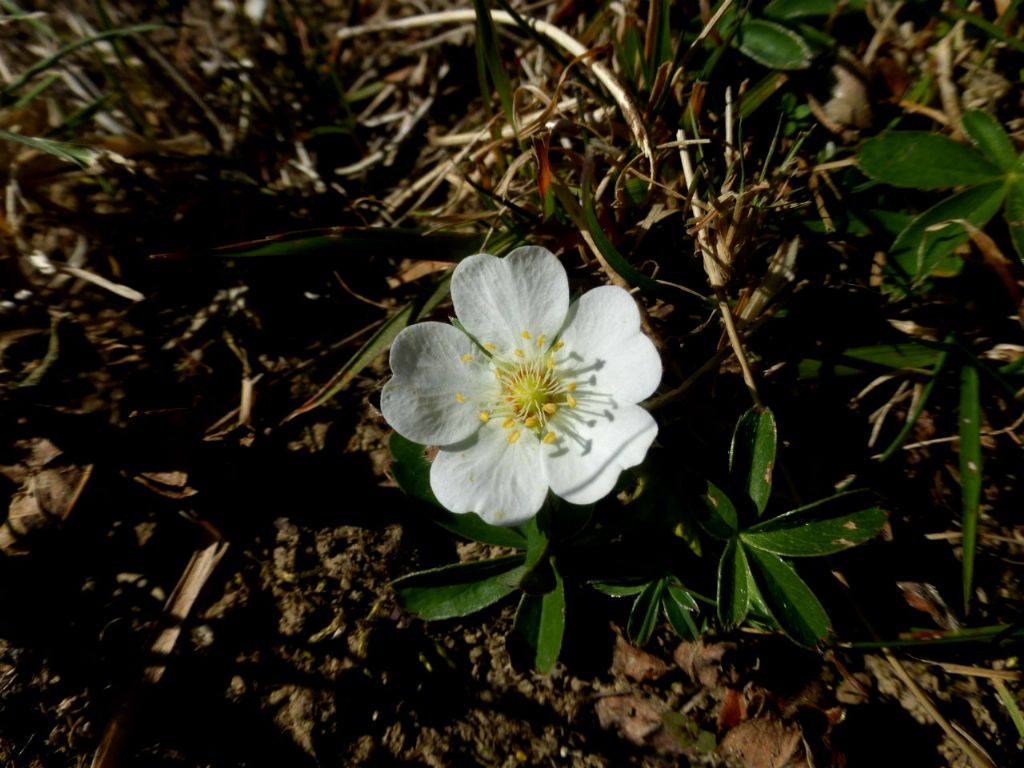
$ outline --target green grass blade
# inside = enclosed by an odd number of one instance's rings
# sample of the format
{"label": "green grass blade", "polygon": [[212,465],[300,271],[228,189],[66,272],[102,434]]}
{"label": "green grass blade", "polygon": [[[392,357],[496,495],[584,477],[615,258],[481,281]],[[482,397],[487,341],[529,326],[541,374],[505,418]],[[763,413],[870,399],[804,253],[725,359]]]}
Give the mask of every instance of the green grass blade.
{"label": "green grass blade", "polygon": [[93,149],[82,145],[41,138],[25,136],[0,130],[0,141],[7,141],[19,143],[49,154],[63,161],[77,165],[82,168],[86,168],[99,153]]}
{"label": "green grass blade", "polygon": [[981,419],[979,392],[979,376],[977,368],[969,364],[962,367],[960,378],[959,433],[959,461],[962,495],[963,571],[962,576],[965,613],[969,608],[972,591],[977,532],[977,525],[982,486]]}
{"label": "green grass blade", "polygon": [[39,60],[0,91],[0,104],[8,104],[15,100],[12,95],[37,75],[55,66],[58,62],[78,49],[92,45],[102,41],[127,36],[137,35],[166,28],[166,24],[150,23],[144,23],[105,31],[96,35],[78,40],[68,44],[49,56]]}
{"label": "green grass blade", "polygon": [[486,0],[472,0],[476,16],[477,35],[475,40],[478,62],[483,64],[487,76],[481,70],[480,75],[482,94],[485,99],[489,98],[487,83],[488,76],[498,95],[509,124],[517,131],[511,83],[500,56],[500,44],[496,26],[491,15],[489,6]]}
{"label": "green grass blade", "polygon": [[936,383],[939,374],[945,366],[948,356],[948,349],[943,349],[935,363],[931,376],[925,385],[916,405],[908,415],[902,427],[897,435],[883,453],[878,457],[878,461],[883,462],[889,459],[895,452],[899,450],[908,437],[916,422],[928,402]]}
{"label": "green grass blade", "polygon": [[289,421],[322,405],[348,386],[353,378],[389,347],[400,331],[436,307],[449,294],[450,272],[437,285],[431,294],[406,305],[388,319],[386,323],[359,349],[331,379],[324,387],[305,403],[285,417],[284,422]]}

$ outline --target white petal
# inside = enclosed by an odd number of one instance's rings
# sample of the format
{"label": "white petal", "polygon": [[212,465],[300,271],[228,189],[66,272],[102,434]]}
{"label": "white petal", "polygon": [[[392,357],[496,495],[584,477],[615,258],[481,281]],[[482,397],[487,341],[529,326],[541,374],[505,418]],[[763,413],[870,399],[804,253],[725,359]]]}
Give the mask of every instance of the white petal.
{"label": "white petal", "polygon": [[443,447],[433,462],[430,474],[431,487],[439,502],[449,510],[457,513],[474,512],[493,525],[516,525],[534,516],[545,502],[548,486],[539,441],[534,435],[525,432],[515,444],[508,443],[508,432],[495,422],[490,422],[464,442]]}
{"label": "white petal", "polygon": [[[485,357],[466,334],[450,325],[434,322],[425,322],[408,327],[399,333],[391,347],[390,364],[394,377],[384,386],[381,397],[381,410],[386,421],[404,437],[419,443],[442,445],[464,440],[481,426],[479,413],[496,399],[497,386]],[[473,355],[474,360],[464,361],[463,355]]]}
{"label": "white petal", "polygon": [[556,257],[544,248],[529,246],[516,249],[502,259],[485,254],[472,255],[460,262],[452,275],[451,294],[457,316],[467,330],[482,343],[494,342],[504,354],[523,344],[522,331],[527,331],[534,336],[542,334],[552,339],[564,323],[569,303],[568,279],[564,268]]}
{"label": "white petal", "polygon": [[565,342],[567,354],[581,356],[580,367],[587,376],[593,375],[595,383],[587,388],[620,404],[635,403],[651,395],[660,383],[662,368],[660,357],[653,343],[640,329],[640,315],[634,299],[624,290],[615,286],[603,286],[587,291],[569,311],[569,321],[560,338]]}
{"label": "white petal", "polygon": [[636,405],[627,405],[594,417],[573,413],[574,419],[553,445],[545,447],[545,460],[550,486],[556,495],[574,504],[589,504],[601,499],[613,489],[621,470],[635,466],[642,462],[658,431],[657,424],[647,411]]}

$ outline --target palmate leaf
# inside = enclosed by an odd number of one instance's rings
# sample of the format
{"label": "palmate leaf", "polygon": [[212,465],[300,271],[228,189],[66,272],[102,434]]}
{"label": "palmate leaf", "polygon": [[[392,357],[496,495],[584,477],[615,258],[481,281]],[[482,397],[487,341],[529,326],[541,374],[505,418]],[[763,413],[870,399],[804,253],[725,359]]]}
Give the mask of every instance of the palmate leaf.
{"label": "palmate leaf", "polygon": [[671,582],[667,582],[661,597],[662,604],[666,617],[676,633],[684,639],[691,640],[696,638],[699,634],[699,630],[693,618],[699,611],[698,605],[688,591]]}
{"label": "palmate leaf", "polygon": [[702,497],[703,505],[696,510],[699,524],[711,535],[720,539],[728,539],[735,535],[738,529],[738,520],[736,511],[732,502],[725,493],[710,481],[706,481],[706,490]]}
{"label": "palmate leaf", "polygon": [[860,544],[875,536],[887,520],[885,513],[873,504],[870,495],[860,492],[852,492],[831,497],[794,510],[751,527],[740,534],[743,543],[749,547],[788,557],[804,557],[828,555]]}
{"label": "palmate leaf", "polygon": [[759,516],[763,513],[771,493],[772,477],[775,460],[777,432],[774,417],[771,411],[765,408],[752,408],[742,415],[735,428],[731,444],[729,465],[734,487],[745,489]]}
{"label": "palmate leaf", "polygon": [[763,65],[778,70],[794,70],[808,68],[812,58],[811,50],[803,38],[797,33],[778,23],[761,19],[745,19],[740,25],[736,41],[742,53]]}
{"label": "palmate leaf", "polygon": [[962,125],[964,130],[977,147],[986,158],[1004,172],[1010,172],[1019,161],[1013,145],[1002,126],[990,113],[979,110],[973,110],[962,114]]}
{"label": "palmate leaf", "polygon": [[970,147],[938,134],[915,131],[892,131],[869,139],[862,144],[857,154],[857,166],[871,178],[894,186],[922,189],[939,189],[967,185],[974,185],[1001,180],[1005,175],[1003,170]]}
{"label": "palmate leaf", "polygon": [[952,254],[955,249],[967,242],[969,234],[958,221],[964,219],[980,229],[993,218],[1003,204],[1008,186],[1004,178],[968,188],[938,203],[917,216],[897,237],[890,250],[889,259],[914,283],[932,275],[951,275],[960,272],[962,261]]}
{"label": "palmate leaf", "polygon": [[525,556],[518,554],[489,560],[460,563],[414,573],[396,580],[393,584],[399,603],[407,610],[426,620],[438,620],[469,615],[493,604],[515,591],[522,576]]}
{"label": "palmate leaf", "polygon": [[749,566],[758,592],[770,614],[785,634],[800,645],[812,647],[827,636],[830,630],[830,623],[824,608],[807,585],[797,574],[792,565],[773,553],[751,548],[749,552]]}
{"label": "palmate leaf", "polygon": [[753,579],[748,561],[742,545],[737,538],[733,538],[727,544],[720,559],[718,576],[717,603],[719,619],[725,629],[734,628],[743,622],[749,612]]}
{"label": "palmate leaf", "polygon": [[1007,193],[1004,214],[1014,247],[1020,260],[1024,264],[1024,160],[1017,164],[1015,169],[1008,177]]}
{"label": "palmate leaf", "polygon": [[639,646],[645,645],[650,639],[656,626],[660,611],[664,582],[662,578],[650,583],[637,597],[631,609],[627,624],[627,634],[631,642]]}

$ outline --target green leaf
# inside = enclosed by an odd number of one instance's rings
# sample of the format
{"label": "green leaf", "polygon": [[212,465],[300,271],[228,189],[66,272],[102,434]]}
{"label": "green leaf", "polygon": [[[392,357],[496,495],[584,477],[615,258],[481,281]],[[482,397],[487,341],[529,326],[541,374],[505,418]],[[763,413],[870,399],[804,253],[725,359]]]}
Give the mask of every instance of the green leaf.
{"label": "green leaf", "polygon": [[631,642],[639,646],[643,646],[649,641],[657,622],[664,584],[664,579],[658,579],[650,583],[637,597],[631,609],[627,624],[627,634]]}
{"label": "green leaf", "polygon": [[642,592],[647,586],[649,582],[645,581],[634,583],[618,583],[599,581],[589,582],[593,588],[606,595],[614,598],[634,596]]}
{"label": "green leaf", "polygon": [[960,397],[958,418],[959,426],[959,462],[962,497],[962,530],[963,536],[962,581],[965,612],[968,610],[972,591],[978,520],[982,486],[981,417],[978,369],[972,364],[962,366],[960,377]]}
{"label": "green leaf", "polygon": [[753,579],[744,549],[737,539],[733,538],[727,544],[720,559],[717,590],[717,598],[719,619],[725,629],[731,629],[741,624],[746,617],[750,607],[752,581]]}
{"label": "green leaf", "polygon": [[1006,193],[1006,184],[1001,180],[966,189],[940,202],[919,215],[898,235],[890,250],[889,257],[914,283],[934,274],[957,274],[962,264],[960,259],[950,254],[969,239],[969,234],[955,220],[964,219],[980,229],[998,212]]}
{"label": "green leaf", "polygon": [[521,646],[526,649],[531,665],[543,674],[550,672],[559,656],[565,629],[565,606],[564,583],[555,562],[554,558],[550,558],[550,566],[554,576],[554,585],[550,591],[542,595],[524,594],[517,611],[513,630]]}
{"label": "green leaf", "polygon": [[728,496],[708,479],[706,483],[706,489],[702,498],[704,502],[703,509],[697,510],[698,522],[710,535],[720,539],[728,539],[735,535],[738,528],[738,520],[735,508]]}
{"label": "green leaf", "polygon": [[454,564],[414,573],[394,581],[393,585],[399,602],[405,609],[418,615],[425,620],[437,620],[469,615],[491,605],[516,590],[517,574],[521,569],[524,561],[524,555],[511,555],[494,559]]}
{"label": "green leaf", "polygon": [[777,70],[794,70],[807,68],[811,64],[812,54],[810,48],[800,35],[778,23],[757,19],[746,19],[741,23],[737,37],[738,45],[742,53],[763,65]]}
{"label": "green leaf", "polygon": [[[838,0],[772,0],[764,9],[764,14],[771,18],[779,20],[792,20],[816,17],[829,17],[834,13],[838,4]],[[842,11],[846,12],[863,9],[863,0],[852,0],[842,4]]]}
{"label": "green leaf", "polygon": [[874,179],[894,186],[924,189],[937,189],[963,185],[982,184],[1000,179],[1006,174],[970,147],[938,134],[914,131],[892,131],[869,139],[862,144],[857,154],[857,164],[865,174]]}
{"label": "green leaf", "polygon": [[753,503],[759,516],[763,513],[771,494],[772,476],[775,460],[777,433],[774,417],[771,411],[765,408],[752,408],[741,416],[735,427],[731,444],[729,465],[735,488],[743,488]]}
{"label": "green leaf", "polygon": [[83,168],[88,167],[95,157],[101,154],[96,150],[86,146],[43,138],[32,137],[0,130],[0,140],[19,143],[49,154],[65,162],[71,163]]}
{"label": "green leaf", "polygon": [[1010,172],[1018,162],[1018,158],[1012,143],[1000,123],[990,113],[978,110],[965,112],[962,117],[962,125],[965,132],[984,155],[1004,172]]}
{"label": "green leaf", "polygon": [[859,491],[834,496],[794,510],[751,527],[741,534],[744,544],[779,555],[791,557],[802,557],[826,555],[844,550],[864,542],[875,536],[887,520],[885,513],[871,502],[869,495]]}
{"label": "green leaf", "polygon": [[700,611],[697,604],[689,592],[677,585],[667,582],[661,598],[662,604],[666,617],[676,633],[682,638],[692,640],[699,636],[699,630],[692,616]]}
{"label": "green leaf", "polygon": [[751,549],[749,561],[758,590],[773,618],[786,635],[799,644],[812,648],[830,632],[830,623],[824,608],[807,585],[797,574],[791,565],[776,555],[762,550]]}
{"label": "green leaf", "polygon": [[1004,216],[1008,226],[1013,244],[1019,258],[1024,264],[1024,171],[1019,166],[1017,171],[1009,175],[1005,210]]}

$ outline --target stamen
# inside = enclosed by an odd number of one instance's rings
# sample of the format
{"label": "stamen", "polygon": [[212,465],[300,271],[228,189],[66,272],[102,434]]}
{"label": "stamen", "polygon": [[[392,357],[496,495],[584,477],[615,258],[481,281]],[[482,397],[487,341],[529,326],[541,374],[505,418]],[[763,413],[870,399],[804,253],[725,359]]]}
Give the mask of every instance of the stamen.
{"label": "stamen", "polygon": [[557,435],[553,431],[547,433],[542,440],[544,444],[549,444],[553,443],[557,439]]}
{"label": "stamen", "polygon": [[497,349],[497,345],[493,342],[487,342],[482,346],[487,350],[492,352]]}
{"label": "stamen", "polygon": [[514,354],[516,357],[523,358],[525,355],[524,351],[520,348],[516,348],[515,350],[514,348]]}
{"label": "stamen", "polygon": [[455,397],[456,401],[460,403],[464,403],[465,399],[464,395],[460,392],[456,392]]}
{"label": "stamen", "polygon": [[472,360],[473,360],[473,355],[469,353],[467,353],[462,355],[460,359],[461,359],[462,362],[468,362]]}
{"label": "stamen", "polygon": [[521,430],[512,430],[508,436],[507,441],[509,444],[513,444],[518,441],[521,435]]}
{"label": "stamen", "polygon": [[487,411],[481,411],[479,414],[480,421],[484,423],[488,422],[490,418],[490,413]]}
{"label": "stamen", "polygon": [[555,360],[553,355],[549,355],[546,362],[546,367],[550,370],[555,367]]}
{"label": "stamen", "polygon": [[546,338],[544,334],[540,334],[537,338],[536,345],[539,349],[543,347]]}
{"label": "stamen", "polygon": [[507,417],[502,424],[503,429],[509,429],[513,427],[515,423],[515,419],[511,417]]}
{"label": "stamen", "polygon": [[560,340],[559,339],[552,347],[552,351],[557,351],[563,348],[565,345],[564,341]]}
{"label": "stamen", "polygon": [[577,406],[577,402],[575,398],[571,395],[566,395],[566,402],[570,408],[574,408]]}
{"label": "stamen", "polygon": [[531,337],[531,335],[527,330],[523,330],[521,333],[522,338],[528,341]]}
{"label": "stamen", "polygon": [[542,406],[543,411],[549,415],[553,414],[557,411],[557,407],[555,403],[549,402]]}
{"label": "stamen", "polygon": [[524,426],[531,429],[537,427],[539,423],[537,418],[533,416],[528,416],[524,422]]}
{"label": "stamen", "polygon": [[577,386],[577,382],[570,382],[566,384],[566,389],[568,392],[572,392],[576,390]]}

